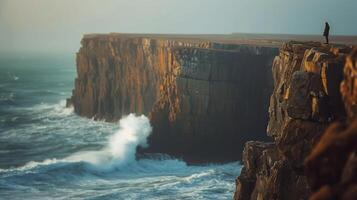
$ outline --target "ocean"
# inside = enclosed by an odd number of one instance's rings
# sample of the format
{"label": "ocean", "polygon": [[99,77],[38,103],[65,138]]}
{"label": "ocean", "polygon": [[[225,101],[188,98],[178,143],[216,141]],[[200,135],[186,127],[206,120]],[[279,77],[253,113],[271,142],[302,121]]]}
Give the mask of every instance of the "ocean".
{"label": "ocean", "polygon": [[74,55],[34,55],[12,54],[10,55],[0,55],[0,199],[131,199],[232,199],[235,188],[235,178],[240,174],[241,166],[239,162],[220,164],[210,163],[198,165],[190,165],[179,159],[162,154],[152,154],[142,155],[139,159],[135,157],[137,146],[145,147],[147,138],[151,132],[151,127],[148,119],[142,115],[131,114],[114,123],[109,123],[102,121],[96,121],[77,116],[71,108],[65,108],[65,99],[71,96],[76,72]]}

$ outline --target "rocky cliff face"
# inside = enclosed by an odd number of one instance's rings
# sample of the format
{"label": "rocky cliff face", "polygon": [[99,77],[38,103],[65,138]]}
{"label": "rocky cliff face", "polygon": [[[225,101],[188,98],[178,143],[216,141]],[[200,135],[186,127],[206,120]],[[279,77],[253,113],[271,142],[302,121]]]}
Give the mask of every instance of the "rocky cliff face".
{"label": "rocky cliff face", "polygon": [[72,96],[68,101],[68,105],[73,105],[76,113],[91,118],[114,121],[127,114],[132,113],[145,114],[149,116],[154,129],[152,136],[149,140],[150,144],[149,152],[164,152],[185,157],[189,155],[194,159],[236,159],[240,157],[241,148],[246,140],[263,138],[268,118],[267,107],[272,89],[271,66],[274,57],[278,52],[277,48],[248,45],[227,44],[195,39],[152,38],[117,35],[88,35],[82,39],[82,46],[77,55],[77,76]]}
{"label": "rocky cliff face", "polygon": [[[326,184],[337,183],[340,178],[342,169],[348,157],[354,165],[355,157],[351,153],[356,147],[356,137],[354,128],[330,127],[320,139],[326,128],[334,121],[344,121],[346,116],[339,85],[345,76],[342,91],[349,116],[353,115],[354,94],[351,88],[355,84],[351,78],[355,65],[351,65],[353,55],[348,58],[345,66],[347,54],[351,52],[351,48],[346,46],[327,46],[311,42],[304,43],[290,42],[283,45],[279,55],[275,58],[273,66],[274,90],[270,100],[269,114],[270,118],[267,129],[268,135],[274,139],[274,144],[268,144],[257,142],[250,142],[245,145],[243,156],[244,167],[241,174],[237,179],[237,187],[234,199],[308,199],[312,192],[316,191]],[[337,132],[344,132],[350,140],[344,143],[338,141],[338,137],[346,137],[341,135],[333,139],[329,136],[331,132],[338,134]],[[331,169],[340,169],[334,174],[330,174]],[[304,160],[313,151],[306,162],[306,169],[304,165]],[[331,198],[315,198],[318,199],[336,199],[330,195]],[[313,147],[318,142],[316,148],[312,151]],[[334,149],[337,144],[340,148]],[[333,150],[336,150],[334,155]],[[345,75],[343,73],[345,68]]]}
{"label": "rocky cliff face", "polygon": [[310,199],[313,200],[328,200],[333,199],[352,200],[357,199],[357,115],[356,103],[357,99],[356,75],[357,63],[357,46],[347,58],[345,67],[344,68],[344,78],[341,84],[340,88],[347,114],[347,120],[341,120],[330,125],[305,161],[306,173],[310,179],[313,192]]}

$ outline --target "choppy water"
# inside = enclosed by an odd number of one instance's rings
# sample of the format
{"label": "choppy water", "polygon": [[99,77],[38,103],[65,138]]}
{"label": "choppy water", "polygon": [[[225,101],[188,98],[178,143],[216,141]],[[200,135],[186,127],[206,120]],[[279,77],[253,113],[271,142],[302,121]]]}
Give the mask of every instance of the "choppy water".
{"label": "choppy water", "polygon": [[65,99],[71,95],[75,73],[74,57],[68,56],[19,56],[15,55],[7,56],[1,55],[0,60],[0,199],[231,199],[234,191],[235,178],[240,172],[241,167],[238,162],[225,164],[212,164],[189,166],[184,162],[164,155],[149,155],[138,160],[135,159],[135,146],[140,145],[145,145],[145,138],[150,132],[150,126],[146,118],[132,115],[117,123],[110,123],[94,121],[76,116],[71,108],[65,108]]}

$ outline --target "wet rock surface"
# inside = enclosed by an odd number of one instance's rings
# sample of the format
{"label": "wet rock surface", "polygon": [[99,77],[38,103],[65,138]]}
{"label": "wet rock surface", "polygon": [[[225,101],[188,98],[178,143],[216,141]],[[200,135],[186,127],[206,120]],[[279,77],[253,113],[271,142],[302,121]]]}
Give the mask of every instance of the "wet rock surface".
{"label": "wet rock surface", "polygon": [[[346,126],[346,110],[350,117],[354,112],[353,93],[351,87],[354,83],[351,73],[356,67],[354,58],[355,52],[350,47],[341,45],[332,45],[328,46],[313,42],[296,42],[292,41],[283,45],[279,55],[275,58],[273,66],[274,90],[270,100],[269,114],[270,118],[267,129],[268,135],[273,138],[277,156],[272,161],[270,165],[262,164],[268,166],[268,170],[261,167],[253,167],[247,163],[249,159],[243,155],[244,168],[237,180],[237,191],[234,199],[343,199],[345,194],[349,199],[353,194],[355,186],[351,183],[344,193],[339,186],[334,187],[335,184],[340,185],[341,174],[352,174],[354,163],[351,152],[355,152],[357,138],[355,134],[357,127],[349,124],[349,119]],[[261,147],[255,147],[247,143],[244,152],[252,148],[263,151]],[[273,149],[272,144],[268,144],[264,149]],[[261,157],[266,154],[260,154],[259,160],[267,159]]]}

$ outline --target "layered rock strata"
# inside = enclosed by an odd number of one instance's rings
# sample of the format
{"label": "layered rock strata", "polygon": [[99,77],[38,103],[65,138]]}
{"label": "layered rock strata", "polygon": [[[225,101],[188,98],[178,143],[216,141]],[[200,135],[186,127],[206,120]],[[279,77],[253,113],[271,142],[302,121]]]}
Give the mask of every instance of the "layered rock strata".
{"label": "layered rock strata", "polygon": [[[347,54],[351,52],[351,48],[346,46],[328,46],[313,42],[290,42],[283,45],[279,55],[275,58],[273,66],[274,90],[270,100],[269,114],[270,118],[267,130],[269,136],[273,138],[274,144],[265,145],[255,142],[250,142],[246,144],[243,155],[250,154],[249,156],[243,156],[244,167],[241,174],[237,179],[237,188],[234,199],[308,199],[311,193],[313,185],[304,167],[304,161],[329,124],[334,121],[344,120],[346,116],[339,88],[341,83]],[[255,165],[251,165],[247,157],[254,161]]]}
{"label": "layered rock strata", "polygon": [[244,142],[251,139],[264,138],[265,128],[268,121],[267,107],[272,89],[271,66],[274,57],[278,52],[278,48],[249,45],[220,43],[205,40],[168,38],[156,37],[151,38],[108,34],[110,35],[87,35],[82,40],[82,46],[77,55],[77,76],[72,96],[68,101],[68,105],[73,105],[75,112],[82,116],[110,121],[115,121],[124,115],[131,113],[144,114],[149,116],[154,129],[152,135],[149,139],[150,147],[147,152],[162,152],[182,156],[191,156],[195,159],[211,159],[215,157],[223,160],[230,159],[236,159],[241,156],[235,152],[241,152]]}

